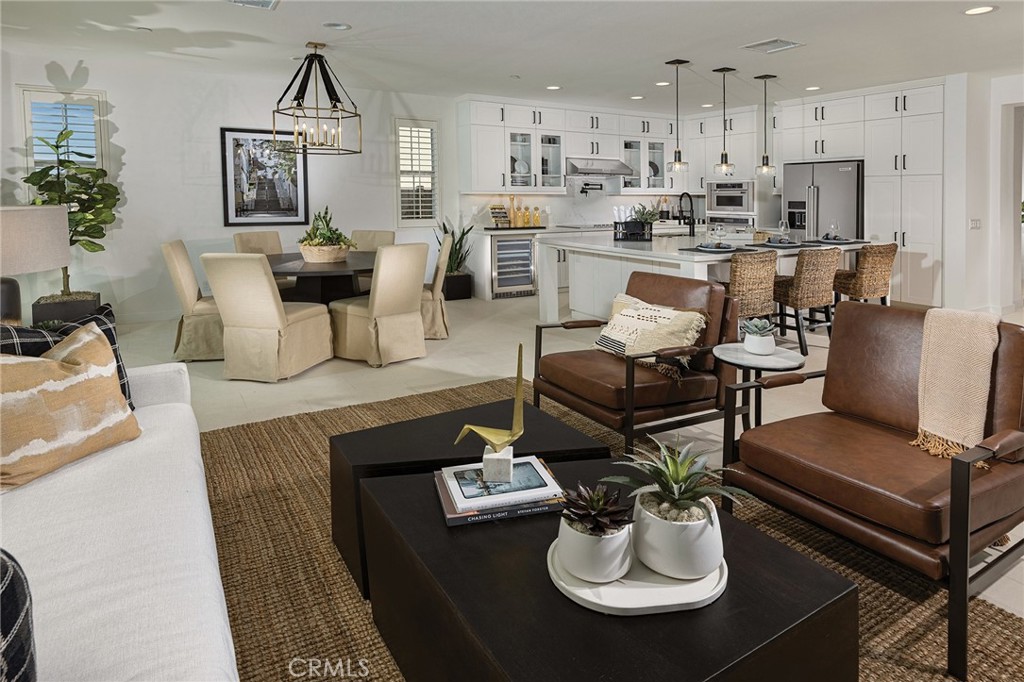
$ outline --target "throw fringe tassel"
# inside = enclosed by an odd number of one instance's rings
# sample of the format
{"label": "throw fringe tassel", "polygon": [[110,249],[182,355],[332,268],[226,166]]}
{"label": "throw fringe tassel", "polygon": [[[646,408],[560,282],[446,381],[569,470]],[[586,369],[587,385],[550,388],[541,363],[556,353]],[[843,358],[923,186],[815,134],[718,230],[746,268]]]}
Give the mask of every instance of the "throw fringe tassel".
{"label": "throw fringe tassel", "polygon": [[[917,447],[931,455],[947,459],[951,459],[957,455],[962,454],[966,449],[963,445],[947,438],[936,435],[919,428],[917,438],[908,444]],[[975,462],[975,467],[986,470],[990,468],[988,464],[982,461]]]}
{"label": "throw fringe tassel", "polygon": [[1010,535],[1006,534],[1001,537],[991,544],[992,547],[1002,547],[1010,544],[1011,540]]}

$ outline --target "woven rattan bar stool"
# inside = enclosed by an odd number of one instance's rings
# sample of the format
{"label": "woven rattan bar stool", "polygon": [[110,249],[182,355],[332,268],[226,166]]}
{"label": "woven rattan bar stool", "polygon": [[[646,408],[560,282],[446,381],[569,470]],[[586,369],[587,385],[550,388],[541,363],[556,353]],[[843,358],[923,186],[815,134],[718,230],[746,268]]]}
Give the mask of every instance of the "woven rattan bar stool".
{"label": "woven rattan bar stool", "polygon": [[833,286],[835,294],[835,303],[844,295],[852,300],[857,299],[865,302],[869,299],[879,298],[882,305],[887,305],[892,271],[898,247],[896,243],[865,245],[857,255],[856,270],[838,270],[834,278]]}
{"label": "woven rattan bar stool", "polygon": [[[778,304],[778,327],[783,335],[788,328],[797,331],[800,351],[804,356],[809,355],[804,329],[804,320],[811,321],[809,315],[812,310],[821,309],[824,314],[825,322],[816,321],[816,325],[825,325],[831,336],[831,306],[833,299],[833,282],[839,263],[841,252],[838,247],[822,249],[803,249],[799,251],[794,276],[776,276],[774,282],[774,299]],[[787,309],[792,309],[793,325],[788,324],[790,314]]]}
{"label": "woven rattan bar stool", "polygon": [[730,281],[725,283],[727,295],[735,298],[739,301],[738,317],[742,318],[770,316],[776,311],[773,297],[776,272],[777,254],[773,249],[751,253],[741,253],[732,255],[730,269]]}

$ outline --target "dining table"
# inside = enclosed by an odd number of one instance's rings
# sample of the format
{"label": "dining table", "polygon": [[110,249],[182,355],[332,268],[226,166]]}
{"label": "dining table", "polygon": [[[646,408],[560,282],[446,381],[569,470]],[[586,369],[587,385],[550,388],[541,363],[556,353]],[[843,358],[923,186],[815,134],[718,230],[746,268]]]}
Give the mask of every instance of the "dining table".
{"label": "dining table", "polygon": [[280,290],[283,301],[313,302],[327,304],[334,300],[349,298],[361,295],[358,276],[372,274],[376,253],[369,251],[349,251],[345,260],[325,263],[306,262],[300,253],[287,253],[266,255],[272,272],[277,277],[296,277],[296,286]]}

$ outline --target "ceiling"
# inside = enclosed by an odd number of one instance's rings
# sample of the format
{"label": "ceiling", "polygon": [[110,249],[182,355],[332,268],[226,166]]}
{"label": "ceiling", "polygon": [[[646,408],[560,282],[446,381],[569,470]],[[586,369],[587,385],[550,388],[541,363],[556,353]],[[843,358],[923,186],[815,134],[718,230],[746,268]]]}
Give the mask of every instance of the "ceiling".
{"label": "ceiling", "polygon": [[[936,1],[772,1],[652,2],[641,0],[598,1],[386,1],[281,0],[274,11],[238,7],[221,0],[194,0],[190,2],[2,0],[0,15],[4,50],[59,45],[79,53],[88,65],[90,55],[176,63],[180,67],[232,73],[257,73],[286,86],[309,39],[328,43],[327,58],[346,87],[451,96],[472,93],[582,105],[672,113],[675,89],[653,85],[657,81],[674,81],[674,70],[663,63],[676,57],[691,60],[679,77],[682,114],[701,111],[700,104],[721,102],[721,78],[712,69],[726,65],[738,70],[729,76],[728,105],[756,104],[762,98],[762,84],[752,76],[768,72],[779,76],[768,87],[773,101],[805,96],[807,86],[819,86],[821,94],[962,72],[1019,73],[1024,70],[1024,1],[997,0],[1001,9],[986,15],[964,16],[963,10],[981,2]],[[805,46],[771,55],[741,49],[742,45],[774,38],[801,42]],[[331,21],[352,24],[352,30],[336,31],[321,25]],[[546,85],[562,85],[558,92],[545,90]]]}

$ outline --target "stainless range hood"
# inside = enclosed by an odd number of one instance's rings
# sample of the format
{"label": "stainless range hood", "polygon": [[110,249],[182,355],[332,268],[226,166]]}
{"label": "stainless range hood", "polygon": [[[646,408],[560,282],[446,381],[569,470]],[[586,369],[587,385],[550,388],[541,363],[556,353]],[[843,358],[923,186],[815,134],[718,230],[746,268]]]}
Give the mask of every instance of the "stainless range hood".
{"label": "stainless range hood", "polygon": [[605,177],[616,176],[630,176],[635,175],[634,170],[619,159],[615,158],[583,157],[566,157],[566,176],[601,176]]}

